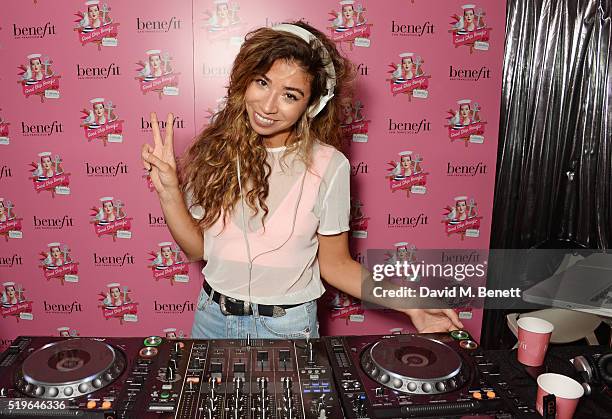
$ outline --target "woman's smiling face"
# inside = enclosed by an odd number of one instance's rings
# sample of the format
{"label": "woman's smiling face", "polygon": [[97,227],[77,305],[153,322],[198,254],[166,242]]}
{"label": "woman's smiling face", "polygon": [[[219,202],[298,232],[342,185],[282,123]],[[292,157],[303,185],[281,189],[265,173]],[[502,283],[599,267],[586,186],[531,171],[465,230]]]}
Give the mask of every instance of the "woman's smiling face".
{"label": "woman's smiling face", "polygon": [[294,62],[282,60],[276,60],[265,75],[259,75],[255,77],[246,90],[245,95],[245,104],[250,124],[255,132],[265,138],[266,145],[271,147],[282,146],[296,123],[306,110],[310,98],[311,90],[310,83],[311,77],[299,65]]}

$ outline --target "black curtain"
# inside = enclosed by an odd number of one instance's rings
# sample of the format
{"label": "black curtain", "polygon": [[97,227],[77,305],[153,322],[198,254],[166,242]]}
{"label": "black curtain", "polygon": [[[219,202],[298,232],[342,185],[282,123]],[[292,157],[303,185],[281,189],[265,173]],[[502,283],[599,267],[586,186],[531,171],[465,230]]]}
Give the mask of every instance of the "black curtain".
{"label": "black curtain", "polygon": [[[565,243],[564,247],[581,247],[607,250],[612,239],[612,63],[611,58],[612,0],[508,0],[499,142],[491,242],[491,249],[522,249],[536,247],[557,247],[556,243]],[[505,323],[504,310],[486,310],[484,319],[482,345],[490,348],[501,347],[504,329],[498,326]]]}

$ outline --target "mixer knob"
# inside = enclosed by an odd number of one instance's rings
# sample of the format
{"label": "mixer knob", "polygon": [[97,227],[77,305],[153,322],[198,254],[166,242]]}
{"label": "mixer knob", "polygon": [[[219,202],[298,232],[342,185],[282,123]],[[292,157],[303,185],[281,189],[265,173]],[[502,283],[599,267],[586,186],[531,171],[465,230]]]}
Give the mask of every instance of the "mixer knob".
{"label": "mixer knob", "polygon": [[92,383],[93,387],[98,388],[100,388],[101,387],[103,383],[102,382],[99,378],[97,378],[92,381]]}
{"label": "mixer knob", "polygon": [[446,386],[444,382],[440,382],[436,383],[436,389],[441,392],[444,392],[446,390]]}
{"label": "mixer knob", "polygon": [[380,378],[380,382],[384,384],[388,383],[390,379],[390,376],[387,374],[382,374]]}
{"label": "mixer knob", "polygon": [[374,378],[376,378],[379,372],[379,371],[377,367],[373,367],[370,372],[371,376]]}
{"label": "mixer knob", "polygon": [[393,386],[398,389],[401,388],[403,383],[401,379],[395,378],[392,383]]}
{"label": "mixer knob", "polygon": [[418,387],[416,383],[412,382],[409,382],[407,386],[408,390],[412,392],[416,391]]}
{"label": "mixer knob", "polygon": [[86,393],[89,389],[89,385],[88,387],[87,383],[82,383],[78,386],[78,390],[82,393]]}
{"label": "mixer knob", "polygon": [[63,393],[64,391],[64,395],[69,396],[71,396],[73,394],[73,390],[72,387],[65,387]]}
{"label": "mixer knob", "polygon": [[421,389],[426,393],[428,393],[432,391],[433,387],[431,383],[423,383]]}
{"label": "mixer knob", "polygon": [[[59,392],[58,388],[54,387],[50,387],[48,391],[49,396],[54,397],[56,397],[59,393]],[[0,391],[0,396],[2,396],[1,389]]]}

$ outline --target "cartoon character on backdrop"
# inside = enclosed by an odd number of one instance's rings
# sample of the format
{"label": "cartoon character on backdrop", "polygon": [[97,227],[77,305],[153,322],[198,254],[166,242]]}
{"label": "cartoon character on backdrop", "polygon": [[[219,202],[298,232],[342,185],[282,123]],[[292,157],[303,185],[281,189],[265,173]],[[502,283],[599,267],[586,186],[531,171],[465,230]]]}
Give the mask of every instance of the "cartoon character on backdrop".
{"label": "cartoon character on backdrop", "polygon": [[64,172],[62,164],[63,161],[59,155],[52,156],[51,152],[46,151],[38,154],[38,161],[30,163],[31,180],[32,178],[35,191],[39,193],[44,190],[51,191],[53,197],[57,194],[67,195],[71,192],[68,187],[69,183],[69,174]]}
{"label": "cartoon character on backdrop", "polygon": [[81,124],[84,128],[87,140],[91,141],[97,138],[102,140],[105,147],[108,142],[122,142],[123,121],[119,120],[115,112],[116,107],[112,101],[106,101],[105,98],[95,98],[90,101],[91,105],[91,109],[82,109]]}
{"label": "cartoon character on backdrop", "polygon": [[175,339],[181,339],[186,338],[186,333],[182,330],[178,330],[177,328],[171,327],[172,328],[167,328],[162,330],[166,339],[174,340]]}
{"label": "cartoon character on backdrop", "polygon": [[146,50],[147,60],[138,62],[138,74],[135,78],[140,82],[140,87],[143,94],[153,91],[157,92],[160,99],[165,95],[178,95],[178,73],[174,73],[172,62],[173,59],[168,52],[163,52],[158,49]]}
{"label": "cartoon character on backdrop", "polygon": [[100,51],[102,46],[116,46],[117,42],[118,28],[119,24],[114,22],[110,13],[111,9],[107,3],[102,3],[97,0],[93,0],[85,2],[86,11],[77,11],[74,15],[78,18],[75,21],[76,25],[74,29],[79,35],[79,39],[82,45],[89,43],[95,43]]}
{"label": "cartoon character on backdrop", "polygon": [[390,187],[392,191],[402,190],[406,191],[406,196],[410,197],[412,193],[422,194],[426,193],[427,173],[424,172],[421,165],[423,160],[419,155],[415,155],[413,160],[412,151],[403,151],[398,154],[400,158],[398,162],[392,161],[387,162],[389,166],[388,171],[391,172],[386,175],[390,182]]}
{"label": "cartoon character on backdrop", "polygon": [[466,147],[471,143],[484,143],[484,133],[486,122],[481,120],[480,111],[480,107],[478,103],[474,103],[469,99],[463,99],[456,102],[458,106],[457,110],[449,109],[447,118],[450,142],[457,140],[463,140]]}
{"label": "cartoon character on backdrop", "polygon": [[69,328],[71,327],[61,326],[63,327],[59,327],[56,329],[60,337],[78,337],[79,335],[78,331],[74,329]]}
{"label": "cartoon character on backdrop", "polygon": [[4,236],[6,242],[10,238],[21,238],[22,222],[22,218],[17,218],[14,208],[14,204],[10,201],[0,197],[0,236]]}
{"label": "cartoon character on backdrop", "polygon": [[162,278],[170,279],[171,285],[174,285],[174,282],[188,282],[189,278],[188,273],[189,269],[182,257],[180,248],[177,246],[173,246],[173,242],[162,242],[158,244],[159,250],[155,252],[150,252],[151,265],[149,265],[152,269],[154,278],[158,281]]}
{"label": "cartoon character on backdrop", "polygon": [[390,82],[391,90],[394,96],[398,94],[406,94],[410,102],[412,97],[427,98],[428,96],[429,79],[431,76],[426,74],[423,68],[425,61],[422,57],[412,52],[404,52],[399,54],[400,60],[398,63],[390,63],[388,73],[392,76],[387,80]]}
{"label": "cartoon character on backdrop", "polygon": [[33,320],[32,309],[32,302],[26,299],[24,293],[25,289],[20,285],[11,281],[2,283],[2,291],[1,300],[2,306],[0,313],[4,318],[11,316],[15,317],[18,322],[20,319]]}
{"label": "cartoon character on backdrop", "polygon": [[90,223],[94,224],[94,229],[99,238],[104,235],[111,235],[114,241],[118,238],[131,238],[131,219],[126,216],[124,203],[120,200],[110,197],[100,197],[101,207],[90,207],[92,218]]}
{"label": "cartoon character on backdrop", "polygon": [[[7,145],[10,143],[9,134],[9,129],[10,123],[8,122],[0,115],[0,145]],[[2,108],[0,108],[0,111],[2,111]]]}
{"label": "cartoon character on backdrop", "polygon": [[59,98],[59,76],[54,73],[52,66],[53,62],[50,58],[39,53],[35,53],[27,56],[27,64],[18,66],[20,79],[18,82],[22,85],[23,94],[27,97],[34,95],[38,95],[43,103],[46,98]]}
{"label": "cartoon character on backdrop", "polygon": [[362,211],[363,205],[360,200],[356,198],[351,198],[350,219],[350,223],[351,233],[352,237],[357,238],[367,238],[367,234],[368,224],[370,217],[365,217]]}
{"label": "cartoon character on backdrop", "polygon": [[40,266],[43,270],[44,275],[47,280],[54,278],[60,278],[61,284],[64,285],[64,282],[78,282],[78,265],[70,255],[70,249],[65,243],[63,246],[58,242],[48,243],[48,250],[39,253],[41,262]]}
{"label": "cartoon character on backdrop", "polygon": [[338,10],[332,10],[328,13],[331,17],[330,20],[331,39],[339,43],[347,42],[352,50],[353,45],[369,47],[370,45],[369,39],[372,25],[367,23],[366,10],[361,2],[356,5],[356,1],[352,0],[344,0],[339,2],[339,6]]}
{"label": "cartoon character on backdrop", "polygon": [[463,241],[465,237],[479,237],[480,220],[482,217],[478,215],[477,204],[473,198],[468,200],[468,196],[458,196],[454,198],[454,205],[445,207],[445,219],[442,221],[446,226],[447,237],[457,233]]}
{"label": "cartoon character on backdrop", "polygon": [[415,282],[420,281],[420,275],[415,277],[412,265],[417,262],[417,250],[416,246],[405,241],[393,243],[394,249],[392,252],[386,252],[384,255],[385,263],[391,265],[395,265],[399,263],[402,267],[406,264],[406,270],[407,278],[403,277],[399,279]]}
{"label": "cartoon character on backdrop", "polygon": [[212,12],[207,10],[205,13],[207,17],[205,25],[210,32],[227,30],[227,29],[240,23],[240,19],[238,15],[239,5],[235,2],[230,3],[228,0],[214,0],[214,9]]}
{"label": "cartoon character on backdrop", "polygon": [[361,304],[361,301],[350,296],[338,290],[333,290],[330,294],[331,298],[328,305],[331,311],[330,316],[332,320],[345,319],[346,324],[348,325],[349,321],[358,322],[364,322],[364,310]]}
{"label": "cartoon character on backdrop", "polygon": [[349,145],[353,142],[368,142],[368,136],[369,120],[365,120],[363,113],[363,106],[360,100],[354,100],[353,96],[347,95],[341,99],[340,104],[341,127],[344,137]]}
{"label": "cartoon character on backdrop", "polygon": [[451,29],[449,31],[453,36],[453,44],[457,47],[464,45],[469,47],[471,54],[475,50],[488,50],[490,34],[491,29],[486,26],[485,18],[486,14],[481,8],[477,8],[475,4],[468,4],[461,6],[463,13],[452,15]]}
{"label": "cartoon character on backdrop", "polygon": [[102,309],[105,319],[116,318],[120,319],[120,324],[123,324],[123,321],[137,321],[137,305],[130,296],[130,289],[126,286],[121,287],[120,283],[115,282],[107,284],[107,291],[99,294],[99,306]]}
{"label": "cartoon character on backdrop", "polygon": [[120,219],[125,218],[124,206],[122,202],[118,200],[115,202],[113,197],[105,197],[100,199],[102,206],[98,210],[96,216],[97,224],[102,225],[107,224],[116,221]]}

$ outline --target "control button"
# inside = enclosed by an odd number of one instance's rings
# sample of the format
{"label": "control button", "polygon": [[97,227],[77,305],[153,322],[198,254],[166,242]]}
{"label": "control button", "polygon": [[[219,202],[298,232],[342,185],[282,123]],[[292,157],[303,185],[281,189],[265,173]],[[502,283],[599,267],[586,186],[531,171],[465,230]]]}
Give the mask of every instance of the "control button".
{"label": "control button", "polygon": [[393,386],[398,389],[402,387],[402,380],[395,378],[392,383]]}
{"label": "control button", "polygon": [[94,400],[89,400],[86,405],[87,408],[89,409],[93,409],[97,407],[97,402]]}
{"label": "control button", "polygon": [[384,388],[380,387],[378,387],[375,389],[375,393],[377,397],[381,397],[384,396]]}
{"label": "control button", "polygon": [[422,388],[423,391],[427,393],[431,392],[433,388],[431,384],[432,383],[423,383],[421,388]]}
{"label": "control button", "polygon": [[487,391],[487,393],[486,394],[489,399],[494,399],[496,397],[496,393],[493,391]]}
{"label": "control button", "polygon": [[144,339],[144,345],[147,346],[158,346],[161,344],[162,340],[162,338],[158,336],[151,336]]}
{"label": "control button", "polygon": [[67,396],[71,396],[73,394],[73,390],[72,387],[66,387],[63,392]]}
{"label": "control button", "polygon": [[[54,397],[56,397],[58,395],[59,391],[56,387],[50,387],[48,391],[49,396]],[[0,394],[1,396],[1,392],[0,390]]]}
{"label": "control button", "polygon": [[389,382],[390,378],[391,377],[387,374],[383,374],[379,379],[381,383],[385,384]]}
{"label": "control button", "polygon": [[170,393],[167,391],[162,391],[160,394],[160,398],[165,399],[169,398],[170,397]]}
{"label": "control button", "polygon": [[478,346],[479,345],[475,342],[471,340],[464,340],[460,341],[460,347],[464,349],[473,350],[477,348]]}
{"label": "control button", "polygon": [[416,391],[417,387],[417,384],[413,382],[409,382],[407,386],[408,390],[411,391]]}
{"label": "control button", "polygon": [[78,387],[79,392],[84,393],[86,393],[89,389],[89,387],[87,383],[81,383]]}
{"label": "control button", "polygon": [[445,391],[446,390],[446,386],[444,382],[440,382],[436,383],[436,389],[441,392]]}
{"label": "control button", "polygon": [[482,399],[482,394],[478,391],[472,393],[472,397],[475,399],[480,400]]}
{"label": "control button", "polygon": [[469,338],[469,334],[465,331],[461,330],[453,330],[455,331],[451,331],[451,337],[452,337],[457,340],[462,340],[467,339]]}
{"label": "control button", "polygon": [[102,402],[101,408],[104,409],[109,409],[113,406],[112,405],[111,401],[106,400]]}

